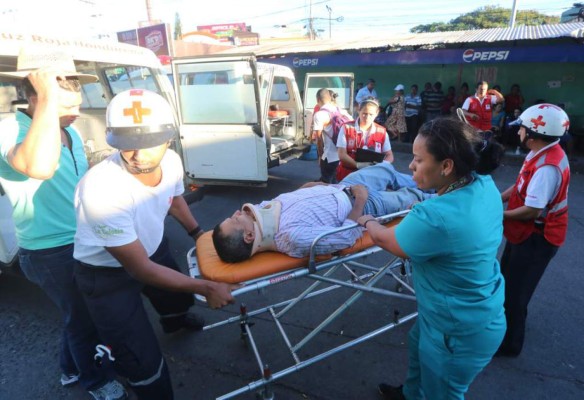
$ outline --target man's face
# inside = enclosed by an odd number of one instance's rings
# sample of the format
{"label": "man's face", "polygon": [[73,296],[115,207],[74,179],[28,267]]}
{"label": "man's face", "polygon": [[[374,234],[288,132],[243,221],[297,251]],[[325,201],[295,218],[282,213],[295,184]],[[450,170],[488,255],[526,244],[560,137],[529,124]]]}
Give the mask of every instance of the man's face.
{"label": "man's face", "polygon": [[482,97],[486,96],[488,88],[488,85],[486,84],[484,84],[477,87],[477,93],[476,91],[477,96]]}
{"label": "man's face", "polygon": [[411,88],[411,93],[414,97],[416,95],[418,91],[417,87],[413,86]]}
{"label": "man's face", "polygon": [[121,154],[127,165],[126,167],[129,172],[133,174],[139,174],[153,172],[160,164],[168,147],[168,143],[161,144],[163,145],[145,149],[133,150],[122,150]]}
{"label": "man's face", "polygon": [[[63,128],[69,127],[79,117],[80,111],[80,107],[82,103],[82,96],[80,92],[75,92],[59,88],[58,94],[59,98],[58,111],[60,127]],[[31,107],[28,109],[34,113],[38,102],[38,95],[33,95],[29,100],[32,104],[32,110],[30,110]]]}
{"label": "man's face", "polygon": [[374,89],[375,85],[375,83],[371,82],[370,81],[367,85],[367,87],[370,91]]}
{"label": "man's face", "polygon": [[246,242],[250,234],[255,235],[254,220],[249,213],[245,211],[238,210],[230,217],[225,219],[220,225],[221,232],[226,236],[231,236],[235,234],[242,233]]}

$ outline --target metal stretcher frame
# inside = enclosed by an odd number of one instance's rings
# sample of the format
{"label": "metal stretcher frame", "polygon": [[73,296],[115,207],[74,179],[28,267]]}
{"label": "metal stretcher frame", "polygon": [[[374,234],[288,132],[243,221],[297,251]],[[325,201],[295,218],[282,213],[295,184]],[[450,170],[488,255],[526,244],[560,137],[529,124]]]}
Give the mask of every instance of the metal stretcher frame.
{"label": "metal stretcher frame", "polygon": [[[217,400],[230,399],[242,394],[256,390],[259,398],[266,400],[275,398],[271,385],[275,381],[384,333],[417,317],[417,312],[411,312],[401,318],[396,310],[392,321],[338,346],[306,359],[301,359],[299,352],[303,347],[347,310],[365,293],[369,293],[391,298],[397,298],[415,301],[415,293],[410,282],[411,273],[408,261],[394,256],[389,253],[390,259],[379,266],[366,264],[357,260],[384,250],[379,247],[373,246],[357,252],[319,262],[316,261],[316,244],[324,237],[344,230],[356,228],[357,224],[332,230],[315,238],[310,251],[309,265],[246,281],[244,286],[232,292],[237,297],[297,278],[304,277],[315,281],[296,297],[249,311],[244,303],[240,307],[240,315],[236,316],[205,326],[202,330],[209,330],[235,323],[239,323],[241,336],[248,341],[259,367],[260,378],[238,389],[221,396]],[[282,323],[282,318],[298,304],[306,300],[332,292],[341,288],[347,288],[355,290],[340,306],[324,319],[298,342],[293,343]],[[292,366],[273,373],[262,357],[253,335],[251,318],[261,314],[268,314],[274,322],[293,361]],[[197,261],[192,248],[187,255],[189,274],[195,278],[200,278]],[[396,291],[375,287],[376,283],[387,277],[394,280],[396,284]],[[396,218],[405,215],[407,210],[377,218],[379,222],[386,223]],[[333,277],[333,273],[342,268],[348,271],[350,278],[346,280]],[[329,285],[320,289],[321,284]],[[400,293],[404,290],[412,294]]]}

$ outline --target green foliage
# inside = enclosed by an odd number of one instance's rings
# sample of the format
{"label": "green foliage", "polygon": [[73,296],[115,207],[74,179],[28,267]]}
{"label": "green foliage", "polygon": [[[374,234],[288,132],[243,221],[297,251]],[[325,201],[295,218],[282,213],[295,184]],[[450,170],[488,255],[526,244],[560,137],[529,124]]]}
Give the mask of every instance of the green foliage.
{"label": "green foliage", "polygon": [[[451,20],[447,23],[441,22],[437,22],[429,24],[418,25],[409,30],[414,33],[454,31],[467,30],[507,27],[509,23],[511,15],[511,9],[504,8],[499,6],[485,6]],[[516,14],[516,25],[533,25],[552,24],[559,23],[560,17],[542,14],[534,10],[520,11]]]}
{"label": "green foliage", "polygon": [[180,17],[178,13],[175,13],[174,35],[173,35],[175,40],[178,40],[182,38],[182,25],[180,19]]}

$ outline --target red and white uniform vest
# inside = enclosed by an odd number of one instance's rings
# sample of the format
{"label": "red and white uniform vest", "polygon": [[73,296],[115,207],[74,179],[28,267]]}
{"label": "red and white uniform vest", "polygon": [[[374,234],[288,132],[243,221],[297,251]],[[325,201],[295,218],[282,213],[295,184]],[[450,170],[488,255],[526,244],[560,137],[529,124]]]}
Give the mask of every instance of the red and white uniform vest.
{"label": "red and white uniform vest", "polygon": [[[354,124],[348,124],[344,125],[345,130],[346,146],[347,153],[354,161],[357,148],[367,147],[367,149],[376,151],[380,153],[382,152],[383,144],[387,135],[386,129],[382,126],[374,122],[375,132],[368,135],[366,144],[363,141],[363,133],[356,130]],[[338,164],[336,177],[338,182],[339,182],[350,173],[355,171],[356,169],[350,166],[345,166],[342,161]]]}
{"label": "red and white uniform vest", "polygon": [[568,159],[560,145],[556,144],[530,160],[524,162],[513,191],[509,200],[507,209],[510,210],[518,208],[524,205],[528,186],[537,169],[545,165],[552,165],[558,168],[561,173],[562,179],[557,195],[546,207],[540,217],[536,221],[531,220],[525,221],[508,219],[504,219],[504,235],[510,243],[517,244],[522,242],[535,232],[542,232],[546,240],[556,246],[560,246],[564,243],[567,231],[568,215],[568,190],[570,175]]}
{"label": "red and white uniform vest", "polygon": [[483,100],[482,105],[476,95],[469,98],[469,106],[468,111],[479,116],[478,120],[468,119],[469,124],[479,130],[483,131],[487,131],[491,129],[492,125],[492,105],[491,103],[492,99],[491,95],[487,95]]}

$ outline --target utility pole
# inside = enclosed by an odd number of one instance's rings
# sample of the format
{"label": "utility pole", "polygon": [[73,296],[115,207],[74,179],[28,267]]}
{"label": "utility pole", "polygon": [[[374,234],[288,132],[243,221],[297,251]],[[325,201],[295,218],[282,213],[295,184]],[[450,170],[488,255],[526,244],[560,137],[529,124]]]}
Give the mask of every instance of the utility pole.
{"label": "utility pole", "polygon": [[330,6],[326,5],[326,9],[328,10],[329,16],[329,39],[333,38],[332,37],[332,31],[331,26],[332,28],[331,20],[332,8]]}
{"label": "utility pole", "polygon": [[510,20],[509,25],[510,28],[514,28],[515,27],[515,23],[517,11],[517,1],[519,0],[514,0],[513,3],[513,8],[512,8]]}
{"label": "utility pole", "polygon": [[313,27],[312,8],[312,0],[310,0],[309,7],[309,38],[311,41],[314,40],[313,34],[314,30]]}

